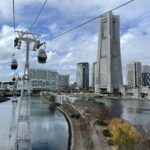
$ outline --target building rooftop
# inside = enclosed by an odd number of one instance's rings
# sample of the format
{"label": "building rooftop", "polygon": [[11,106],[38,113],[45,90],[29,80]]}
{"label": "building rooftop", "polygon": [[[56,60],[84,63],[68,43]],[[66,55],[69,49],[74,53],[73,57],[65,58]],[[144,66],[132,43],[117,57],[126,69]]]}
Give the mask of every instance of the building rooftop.
{"label": "building rooftop", "polygon": [[42,71],[47,70],[45,71],[50,71],[58,73],[57,70],[45,68],[31,68],[29,69],[36,70],[44,70]]}

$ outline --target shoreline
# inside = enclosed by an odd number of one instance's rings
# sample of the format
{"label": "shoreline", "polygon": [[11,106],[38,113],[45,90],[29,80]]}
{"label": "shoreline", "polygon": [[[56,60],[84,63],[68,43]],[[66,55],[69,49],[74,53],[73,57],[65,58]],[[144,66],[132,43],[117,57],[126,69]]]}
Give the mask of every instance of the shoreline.
{"label": "shoreline", "polygon": [[138,98],[126,97],[117,97],[109,96],[95,97],[95,94],[94,96],[80,95],[67,95],[70,97],[84,98],[88,98],[86,99],[91,98],[103,99],[107,99],[118,100],[129,100],[133,101],[131,100],[145,101],[150,101],[150,99],[144,98],[146,99],[142,98]]}
{"label": "shoreline", "polygon": [[68,139],[69,137],[68,142],[68,150],[73,150],[74,145],[73,142],[73,126],[71,121],[69,117],[65,111],[58,107],[57,106],[57,110],[61,112],[64,116],[68,124],[68,131],[69,135]]}
{"label": "shoreline", "polygon": [[[68,141],[68,150],[73,150],[74,145],[73,132],[73,126],[71,121],[69,117],[66,112],[59,107],[56,107],[58,111],[62,113],[64,116],[67,122],[68,126],[68,134],[69,132]],[[50,104],[50,102],[44,98],[42,97],[40,97],[41,99],[49,104]]]}
{"label": "shoreline", "polygon": [[12,98],[6,97],[0,97],[0,103],[10,100]]}

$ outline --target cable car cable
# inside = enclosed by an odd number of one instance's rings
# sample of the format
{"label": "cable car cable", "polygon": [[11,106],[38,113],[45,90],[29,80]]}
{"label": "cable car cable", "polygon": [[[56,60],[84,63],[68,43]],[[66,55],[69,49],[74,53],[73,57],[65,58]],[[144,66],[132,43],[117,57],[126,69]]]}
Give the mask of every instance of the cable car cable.
{"label": "cable car cable", "polygon": [[47,2],[47,0],[45,0],[45,1],[37,15],[34,20],[30,27],[28,29],[30,32],[31,30],[33,27],[33,26],[37,20],[45,6]]}
{"label": "cable car cable", "polygon": [[147,11],[142,14],[138,16],[133,19],[132,19],[127,22],[132,22],[137,20],[142,17],[148,17],[146,15],[150,13],[150,10]]}
{"label": "cable car cable", "polygon": [[15,30],[16,26],[15,15],[15,1],[13,0],[13,20],[14,32],[14,37],[15,35]]}
{"label": "cable car cable", "polygon": [[54,37],[49,40],[53,40],[58,38],[65,34],[66,34],[73,31],[74,30],[75,30],[81,27],[82,26],[83,26],[97,19],[105,14],[118,9],[134,1],[135,0],[131,0],[129,1],[114,8],[106,12],[91,19],[75,27],[71,29],[67,30],[64,32],[55,36],[56,37]]}
{"label": "cable car cable", "polygon": [[[15,34],[16,24],[15,11],[15,0],[12,0],[13,8],[13,23],[14,33],[14,37],[15,39]],[[15,51],[14,49],[14,54],[12,55],[15,55]]]}

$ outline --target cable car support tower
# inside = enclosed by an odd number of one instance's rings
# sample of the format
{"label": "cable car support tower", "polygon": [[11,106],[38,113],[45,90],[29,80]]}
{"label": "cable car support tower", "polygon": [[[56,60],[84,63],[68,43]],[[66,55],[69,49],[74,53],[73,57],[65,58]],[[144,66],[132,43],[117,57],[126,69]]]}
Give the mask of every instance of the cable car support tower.
{"label": "cable car support tower", "polygon": [[[30,115],[30,94],[29,75],[29,58],[30,44],[33,43],[34,45],[34,51],[41,47],[39,46],[45,45],[45,43],[40,43],[40,41],[38,39],[40,35],[31,33],[29,32],[17,31],[15,32],[19,35],[18,36],[14,41],[14,46],[20,49],[22,41],[23,42],[25,42],[26,46],[26,56],[25,63],[24,74],[22,78],[22,86],[21,97],[19,102],[16,127],[14,143],[11,149],[12,150],[32,150],[31,135]],[[38,59],[40,63],[45,63],[47,58],[47,56],[43,48],[40,51],[39,49],[39,54]]]}

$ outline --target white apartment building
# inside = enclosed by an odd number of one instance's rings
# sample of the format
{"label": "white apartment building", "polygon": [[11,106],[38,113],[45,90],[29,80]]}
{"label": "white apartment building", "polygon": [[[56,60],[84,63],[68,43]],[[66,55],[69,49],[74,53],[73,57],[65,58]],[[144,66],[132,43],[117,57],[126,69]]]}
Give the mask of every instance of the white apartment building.
{"label": "white apartment building", "polygon": [[[31,68],[29,71],[30,88],[30,90],[41,90],[54,91],[52,92],[58,91],[58,90],[60,86],[63,87],[69,86],[69,75],[59,75],[57,71],[56,70],[41,68]],[[20,89],[22,88],[22,81],[18,83],[17,88]]]}
{"label": "white apartment building", "polygon": [[30,86],[31,90],[43,90],[54,91],[58,90],[58,72],[56,70],[48,69],[37,68],[35,69],[30,69],[29,73],[30,81]]}
{"label": "white apartment building", "polygon": [[134,86],[132,87],[141,86],[142,85],[142,81],[141,68],[141,62],[133,61],[131,63],[130,61],[127,65],[127,82],[129,86]]}

